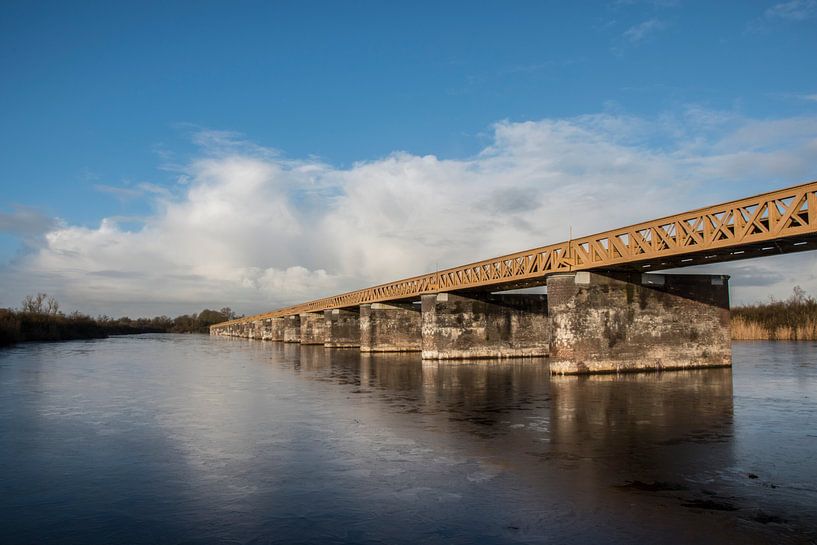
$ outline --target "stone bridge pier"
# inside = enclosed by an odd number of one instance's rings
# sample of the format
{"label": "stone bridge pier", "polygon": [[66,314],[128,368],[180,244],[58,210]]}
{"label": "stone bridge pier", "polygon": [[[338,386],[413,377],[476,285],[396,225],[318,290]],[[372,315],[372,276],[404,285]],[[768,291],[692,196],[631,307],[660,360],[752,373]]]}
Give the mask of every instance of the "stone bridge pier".
{"label": "stone bridge pier", "polygon": [[280,342],[284,341],[284,337],[286,324],[286,318],[280,317],[277,317],[269,319],[269,340],[273,341]]}
{"label": "stone bridge pier", "polygon": [[333,309],[324,311],[325,327],[325,341],[324,346],[332,348],[355,348],[360,347],[360,312],[356,309],[352,310],[348,309]]}
{"label": "stone bridge pier", "polygon": [[472,359],[546,356],[549,352],[550,330],[547,299],[546,295],[472,293],[464,294],[441,293],[422,296],[422,359]]}
{"label": "stone bridge pier", "polygon": [[728,275],[698,275],[578,272],[551,276],[547,281],[552,340],[550,355],[551,372],[555,374],[581,374],[726,366],[731,365],[731,350]]}
{"label": "stone bridge pier", "polygon": [[300,343],[303,345],[324,345],[326,341],[326,323],[323,310],[319,312],[300,313]]}
{"label": "stone bridge pier", "polygon": [[420,306],[412,303],[374,303],[360,305],[360,351],[365,352],[418,352],[422,350],[422,318]]}
{"label": "stone bridge pier", "polygon": [[256,320],[252,322],[252,328],[251,326],[249,337],[253,339],[261,340],[264,338],[265,328],[265,320]]}
{"label": "stone bridge pier", "polygon": [[283,329],[283,342],[288,343],[301,343],[301,319],[299,315],[291,315],[283,318],[284,322]]}

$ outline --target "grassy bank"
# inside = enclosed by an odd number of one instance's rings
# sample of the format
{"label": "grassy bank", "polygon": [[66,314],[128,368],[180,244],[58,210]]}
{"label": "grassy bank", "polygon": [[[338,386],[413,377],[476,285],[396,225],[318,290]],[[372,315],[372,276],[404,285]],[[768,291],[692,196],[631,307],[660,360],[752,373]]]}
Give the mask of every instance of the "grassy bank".
{"label": "grassy bank", "polygon": [[773,300],[767,303],[739,306],[732,309],[731,327],[732,331],[732,338],[738,340],[817,340],[817,300],[807,295],[799,287],[794,289],[793,295],[784,301]]}

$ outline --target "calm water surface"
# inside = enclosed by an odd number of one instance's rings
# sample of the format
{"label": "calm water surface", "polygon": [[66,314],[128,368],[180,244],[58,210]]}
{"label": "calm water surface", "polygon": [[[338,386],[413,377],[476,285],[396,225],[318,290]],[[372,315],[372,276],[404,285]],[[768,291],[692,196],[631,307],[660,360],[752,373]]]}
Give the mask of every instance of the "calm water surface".
{"label": "calm water surface", "polygon": [[416,355],[362,355],[356,351],[201,336],[158,335],[51,344],[31,344],[0,351],[0,543],[140,544],[145,543],[647,543],[817,543],[817,343],[740,343],[734,345],[734,369],[578,378],[549,377],[546,359],[486,364],[423,364]]}

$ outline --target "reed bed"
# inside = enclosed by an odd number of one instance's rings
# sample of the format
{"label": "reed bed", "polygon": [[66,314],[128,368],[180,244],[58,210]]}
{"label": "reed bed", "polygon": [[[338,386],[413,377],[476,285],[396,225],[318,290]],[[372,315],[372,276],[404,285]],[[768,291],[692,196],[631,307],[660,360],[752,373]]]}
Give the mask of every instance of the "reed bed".
{"label": "reed bed", "polygon": [[797,286],[792,296],[784,301],[771,300],[767,303],[763,303],[732,308],[731,330],[733,339],[740,340],[801,340],[810,341],[817,340],[817,300],[807,294]]}

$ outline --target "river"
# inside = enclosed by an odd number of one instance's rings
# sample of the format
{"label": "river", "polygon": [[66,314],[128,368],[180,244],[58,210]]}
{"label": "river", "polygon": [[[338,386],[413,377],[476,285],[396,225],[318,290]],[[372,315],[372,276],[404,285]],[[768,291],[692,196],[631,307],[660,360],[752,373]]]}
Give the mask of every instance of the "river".
{"label": "river", "polygon": [[735,342],[733,368],[616,376],[550,377],[546,359],[472,364],[422,363],[417,355],[367,355],[345,350],[194,335],[146,335],[99,340],[25,344],[0,351],[0,542],[96,544],[330,543],[813,543],[817,541],[817,342]]}

